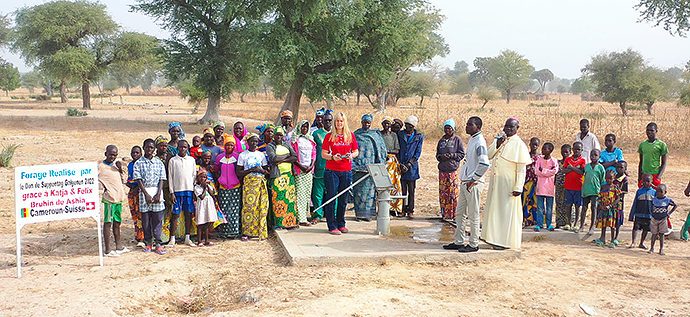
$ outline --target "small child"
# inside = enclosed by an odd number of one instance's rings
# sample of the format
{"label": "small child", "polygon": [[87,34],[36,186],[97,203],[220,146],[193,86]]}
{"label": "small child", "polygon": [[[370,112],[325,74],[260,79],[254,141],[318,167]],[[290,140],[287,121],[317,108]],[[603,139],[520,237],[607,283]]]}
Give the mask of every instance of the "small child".
{"label": "small child", "polygon": [[192,229],[192,220],[195,210],[193,199],[194,182],[197,174],[195,161],[192,157],[187,155],[189,145],[186,140],[182,139],[177,142],[178,155],[174,157],[170,158],[168,165],[168,182],[172,199],[173,206],[171,214],[170,227],[170,240],[167,247],[175,247],[175,235],[177,231],[177,225],[181,212],[184,211],[185,235],[185,239],[184,243],[189,246],[195,246],[190,238],[190,233]]}
{"label": "small child", "polygon": [[[536,225],[533,231],[539,231],[542,226],[552,232],[554,229],[552,225],[552,214],[555,192],[555,188],[554,184],[559,165],[557,160],[550,156],[554,149],[554,144],[547,142],[542,147],[542,156],[538,157],[535,163],[535,172],[538,178],[536,187],[537,203],[538,210],[536,220]],[[544,226],[544,214],[546,217],[546,223]]]}
{"label": "small child", "polygon": [[572,147],[572,156],[565,159],[562,171],[566,174],[564,183],[566,211],[572,210],[573,206],[575,207],[575,222],[572,222],[571,215],[568,215],[568,224],[572,225],[571,229],[576,232],[579,232],[579,228],[577,225],[577,216],[579,215],[582,204],[582,197],[581,193],[583,181],[584,168],[586,164],[584,159],[581,155],[582,151],[582,142],[575,142]]}
{"label": "small child", "polygon": [[523,226],[535,225],[535,231],[538,231],[540,225],[537,221],[537,217],[538,209],[536,199],[536,185],[538,178],[535,172],[535,164],[537,159],[540,155],[538,149],[539,149],[540,141],[538,138],[534,137],[530,139],[529,147],[530,151],[529,154],[532,162],[526,166],[526,173],[522,196],[523,212]]}
{"label": "small child", "polygon": [[624,214],[624,198],[628,191],[627,165],[627,161],[619,161],[616,166],[616,176],[613,183],[618,186],[621,191],[620,197],[621,197],[619,204],[618,211],[619,212],[618,217],[616,224],[616,230],[614,240],[614,244],[617,246],[619,243],[618,238],[621,226],[623,225],[625,217]]}
{"label": "small child", "polygon": [[[102,193],[102,201],[104,209],[104,216],[103,233],[106,256],[116,256],[131,251],[121,245],[121,232],[120,227],[122,219],[121,215],[122,203],[125,199],[125,190],[123,185],[126,181],[126,177],[122,165],[122,161],[116,161],[118,154],[118,148],[114,145],[107,145],[105,152],[105,160],[98,163],[99,183]],[[110,234],[112,230],[115,241],[116,250],[111,250],[110,245]]]}
{"label": "small child", "polygon": [[647,173],[642,175],[642,187],[637,190],[636,193],[634,202],[630,212],[629,221],[634,221],[632,235],[632,241],[628,248],[635,248],[635,243],[637,231],[642,230],[642,236],[640,241],[639,248],[648,249],[644,244],[647,234],[650,230],[653,206],[653,200],[656,195],[656,191],[652,187],[652,174]]}
{"label": "small child", "polygon": [[616,171],[616,166],[619,162],[624,161],[623,155],[621,149],[614,147],[616,140],[616,134],[607,134],[605,138],[605,144],[606,148],[601,152],[601,156],[599,161],[607,171],[610,170]]}
{"label": "small child", "polygon": [[600,150],[596,149],[592,149],[590,153],[590,163],[585,166],[584,173],[585,175],[582,188],[583,206],[581,214],[581,219],[580,232],[584,228],[584,224],[587,212],[588,206],[590,206],[591,214],[591,220],[588,235],[594,235],[593,227],[595,222],[595,218],[598,210],[596,206],[597,202],[597,198],[601,189],[601,185],[605,180],[605,168],[599,163],[600,155]]}
{"label": "small child", "polygon": [[555,192],[556,214],[556,228],[562,228],[565,230],[570,230],[570,223],[569,223],[572,212],[572,206],[566,212],[565,195],[565,190],[564,186],[566,173],[563,170],[565,159],[571,155],[572,151],[572,146],[569,144],[563,144],[561,147],[561,153],[562,159],[558,161],[559,170],[555,177]]}
{"label": "small child", "polygon": [[162,246],[161,234],[162,230],[163,212],[165,208],[165,204],[162,191],[163,184],[167,179],[164,162],[154,156],[155,144],[154,139],[146,139],[143,144],[144,157],[140,158],[134,165],[133,179],[138,182],[138,186],[140,189],[140,212],[142,216],[142,225],[144,232],[145,245],[143,251],[152,253],[153,239],[155,239],[156,253],[162,255],[166,254],[166,250]]}
{"label": "small child", "polygon": [[129,189],[128,196],[128,200],[131,217],[134,223],[135,239],[137,242],[137,247],[143,248],[145,246],[144,241],[144,236],[141,221],[141,214],[139,208],[139,190],[138,183],[133,178],[134,163],[142,157],[142,147],[136,145],[131,148],[130,155],[132,160],[128,165],[128,176],[126,185]]}
{"label": "small child", "polygon": [[209,241],[208,234],[210,225],[219,220],[214,201],[212,196],[215,192],[213,186],[210,186],[206,172],[200,171],[196,177],[196,183],[194,187],[194,193],[196,202],[197,238],[198,246],[212,246],[215,244]]}
{"label": "small child", "polygon": [[194,136],[192,139],[192,145],[193,145],[190,150],[190,154],[195,160],[199,158],[199,156],[204,152],[201,148],[202,140],[200,136]]}
{"label": "small child", "polygon": [[[658,184],[656,191],[656,195],[652,202],[653,206],[651,225],[651,229],[652,239],[650,249],[648,253],[654,253],[654,247],[657,236],[658,236],[660,245],[659,254],[662,255],[666,255],[663,251],[664,245],[664,236],[668,229],[668,217],[676,210],[677,206],[675,202],[666,196],[667,188],[665,184]],[[669,206],[674,206],[670,211],[668,210]]]}
{"label": "small child", "polygon": [[615,232],[618,215],[620,211],[618,208],[621,197],[621,189],[614,183],[616,171],[611,170],[607,170],[605,176],[606,183],[602,184],[597,200],[598,215],[596,221],[597,228],[601,228],[601,233],[600,238],[596,239],[595,243],[600,246],[604,246],[606,243],[606,228],[611,228],[611,240],[609,247],[614,248],[616,245],[614,241],[615,237]]}

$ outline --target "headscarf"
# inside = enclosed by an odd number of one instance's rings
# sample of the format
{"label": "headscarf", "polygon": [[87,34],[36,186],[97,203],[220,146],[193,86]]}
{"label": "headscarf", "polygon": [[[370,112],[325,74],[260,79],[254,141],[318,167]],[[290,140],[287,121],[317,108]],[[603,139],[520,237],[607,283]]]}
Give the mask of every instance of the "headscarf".
{"label": "headscarf", "polygon": [[406,118],[404,122],[410,124],[415,127],[418,125],[419,119],[415,116],[413,115]]}
{"label": "headscarf", "polygon": [[518,119],[514,117],[511,117],[507,120],[516,120],[514,121],[518,122],[519,125],[519,120]]}
{"label": "headscarf", "polygon": [[399,119],[395,119],[393,120],[394,122],[399,124],[401,128],[404,127],[404,124],[402,120]]}
{"label": "headscarf", "polygon": [[213,128],[217,127],[218,126],[223,126],[221,127],[225,128],[225,124],[221,121],[217,121],[219,122],[215,122],[212,127]]}
{"label": "headscarf", "polygon": [[322,107],[322,108],[316,111],[316,116],[321,116],[325,115],[326,111],[325,107]]}
{"label": "headscarf", "polygon": [[155,145],[157,146],[159,144],[163,142],[168,142],[168,140],[165,136],[161,135],[157,136],[159,137],[156,137],[154,141],[155,141]]}
{"label": "headscarf", "polygon": [[282,133],[284,136],[286,133],[286,131],[284,127],[280,126],[279,126],[275,128],[274,131],[275,134],[280,133]]}
{"label": "headscarf", "polygon": [[314,142],[313,136],[308,131],[306,135],[301,133],[301,128],[304,124],[308,124],[308,120],[301,120],[293,131],[293,135],[291,139],[289,140],[293,143],[297,143],[300,136],[301,137],[302,136],[313,142]]}
{"label": "headscarf", "polygon": [[392,124],[394,121],[394,119],[390,116],[384,116],[384,117],[382,121],[383,122],[388,121],[390,121],[388,122]]}
{"label": "headscarf", "polygon": [[207,128],[203,130],[203,135],[208,134],[210,134],[215,136],[213,129],[214,128]]}
{"label": "headscarf", "polygon": [[[256,127],[256,129],[260,132],[259,139],[262,140],[264,139],[264,135],[265,131],[269,128],[271,128],[275,130],[275,125],[268,123],[266,123]],[[245,140],[246,142],[247,138],[245,135]],[[265,139],[264,142],[266,142]]]}
{"label": "headscarf", "polygon": [[371,123],[373,120],[373,116],[370,114],[365,114],[364,116],[363,114],[361,121],[369,120]]}
{"label": "headscarf", "polygon": [[248,134],[244,136],[243,140],[246,142],[251,138],[254,137],[256,137],[260,139],[259,135],[258,135],[254,133],[248,133]]}
{"label": "headscarf", "polygon": [[450,126],[454,131],[455,129],[455,121],[451,118],[452,119],[448,119],[444,124],[444,128],[446,126]]}
{"label": "headscarf", "polygon": [[173,122],[169,124],[169,132],[172,128],[177,127],[181,128],[180,129],[180,134],[179,139],[185,139],[186,135],[183,130],[181,126],[180,122]]}
{"label": "headscarf", "polygon": [[284,117],[288,117],[292,118],[293,117],[293,113],[289,110],[285,110],[281,112],[281,118]]}

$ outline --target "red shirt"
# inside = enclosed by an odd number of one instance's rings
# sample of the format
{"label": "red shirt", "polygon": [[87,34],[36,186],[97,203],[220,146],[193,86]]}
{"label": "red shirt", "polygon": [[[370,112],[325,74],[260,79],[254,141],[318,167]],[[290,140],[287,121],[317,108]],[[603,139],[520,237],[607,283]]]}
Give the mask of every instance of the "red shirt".
{"label": "red shirt", "polygon": [[[567,173],[565,177],[564,188],[570,190],[577,190],[577,191],[581,190],[583,184],[584,176],[573,171],[568,173]],[[575,160],[573,157],[568,157],[565,159],[563,167],[571,166],[580,168],[584,168],[586,164],[585,159],[581,156]]]}
{"label": "red shirt", "polygon": [[192,147],[190,150],[190,155],[196,159],[203,153],[203,149],[202,151],[201,147]]}
{"label": "red shirt", "polygon": [[[324,139],[323,143],[322,150],[326,150],[330,154],[335,155],[337,154],[344,155],[348,153],[352,153],[354,150],[358,150],[358,145],[355,138],[354,134],[351,133],[351,139],[350,143],[346,142],[343,135],[337,135],[335,142],[331,142],[331,135],[329,132]],[[328,159],[325,168],[329,170],[336,171],[351,171],[351,159],[345,159],[338,161]]]}

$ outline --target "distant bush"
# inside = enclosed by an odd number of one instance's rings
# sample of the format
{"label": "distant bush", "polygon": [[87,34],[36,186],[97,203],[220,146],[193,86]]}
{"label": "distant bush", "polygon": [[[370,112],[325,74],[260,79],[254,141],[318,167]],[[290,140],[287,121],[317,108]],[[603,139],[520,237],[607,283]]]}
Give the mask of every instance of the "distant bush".
{"label": "distant bush", "polygon": [[626,105],[626,109],[631,110],[647,110],[647,109],[646,105]]}
{"label": "distant bush", "polygon": [[89,114],[85,111],[83,111],[76,109],[72,108],[68,108],[66,114],[68,116],[75,116],[79,117],[86,116]]}
{"label": "distant bush", "polygon": [[51,100],[51,96],[45,95],[31,95],[28,97],[34,99],[39,100],[43,100],[41,101],[47,100]]}
{"label": "distant bush", "polygon": [[80,99],[82,96],[78,94],[73,94],[75,95],[69,95],[68,98],[71,99]]}
{"label": "distant bush", "polygon": [[559,105],[560,104],[554,103],[541,103],[539,104],[533,103],[528,104],[531,106],[540,107],[558,107]]}
{"label": "distant bush", "polygon": [[11,99],[16,100],[23,100],[27,98],[25,97],[21,96],[23,97],[15,96],[11,96]]}
{"label": "distant bush", "polygon": [[0,153],[0,167],[10,167],[12,163],[13,156],[15,152],[15,150],[21,145],[17,144],[11,144],[8,146],[3,146],[3,150]]}

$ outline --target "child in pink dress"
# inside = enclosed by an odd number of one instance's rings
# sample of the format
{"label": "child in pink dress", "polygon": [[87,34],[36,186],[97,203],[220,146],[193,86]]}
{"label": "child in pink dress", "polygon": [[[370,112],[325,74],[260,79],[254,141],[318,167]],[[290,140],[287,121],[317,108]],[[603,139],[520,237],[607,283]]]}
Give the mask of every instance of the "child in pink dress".
{"label": "child in pink dress", "polygon": [[559,169],[559,165],[557,159],[550,156],[554,149],[554,144],[546,142],[542,147],[542,155],[537,158],[534,166],[537,177],[536,193],[537,199],[537,210],[536,224],[533,230],[539,232],[542,226],[550,231],[554,230],[552,224],[552,215],[555,192],[555,177]]}

